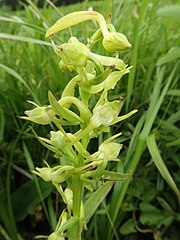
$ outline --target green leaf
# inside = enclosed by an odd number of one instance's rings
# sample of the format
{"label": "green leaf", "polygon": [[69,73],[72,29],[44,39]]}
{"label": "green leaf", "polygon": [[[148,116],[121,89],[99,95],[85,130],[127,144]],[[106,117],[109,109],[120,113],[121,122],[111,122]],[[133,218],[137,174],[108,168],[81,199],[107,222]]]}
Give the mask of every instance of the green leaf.
{"label": "green leaf", "polygon": [[180,137],[179,139],[169,142],[166,144],[168,147],[180,145]]}
{"label": "green leaf", "polygon": [[71,111],[67,109],[62,107],[60,103],[56,100],[52,93],[49,90],[48,95],[49,101],[54,112],[58,115],[63,119],[63,118],[66,119],[71,122],[78,122],[82,123],[84,122],[78,115]]}
{"label": "green leaf", "polygon": [[0,220],[3,225],[4,226],[6,230],[8,235],[12,237],[12,235],[11,235],[14,231],[14,227],[12,223],[11,223],[9,210],[7,202],[7,199],[4,191],[1,191],[0,194]]}
{"label": "green leaf", "polygon": [[160,173],[165,180],[175,193],[177,195],[179,202],[180,200],[180,192],[177,187],[172,177],[163,160],[159,152],[155,139],[155,134],[151,134],[147,139],[147,145],[150,153],[154,162]]}
{"label": "green leaf", "polygon": [[33,209],[34,207],[51,193],[53,189],[53,185],[50,183],[44,182],[43,180],[39,179],[38,182],[39,182],[39,186],[41,190],[41,197],[39,194],[34,180],[30,180],[19,187],[12,195],[12,200],[13,208],[15,219],[16,221],[20,221],[24,219]]}
{"label": "green leaf", "polygon": [[93,193],[92,194],[85,203],[84,205],[85,213],[85,219],[86,223],[88,223],[90,219],[93,215],[99,206],[100,204],[107,195],[108,193],[111,189],[114,183],[110,181],[111,182],[107,182],[103,185],[96,191]]}
{"label": "green leaf", "polygon": [[167,121],[170,123],[174,124],[180,120],[180,111],[178,111],[172,114],[171,115],[168,119]]}
{"label": "green leaf", "polygon": [[127,221],[121,226],[120,231],[121,234],[126,235],[128,234],[137,232],[137,230],[135,228],[134,220],[132,219],[130,219]]}
{"label": "green leaf", "polygon": [[169,212],[174,215],[175,213],[172,208],[167,201],[160,197],[157,197],[157,199],[159,203],[165,211]]}
{"label": "green leaf", "polygon": [[164,225],[164,226],[168,226],[173,223],[172,222],[174,218],[172,214],[168,212],[161,210],[160,210],[151,204],[147,202],[144,202],[140,204],[140,208],[141,212],[140,217],[140,221],[143,225],[147,224],[152,226],[153,225],[158,227],[158,228]]}

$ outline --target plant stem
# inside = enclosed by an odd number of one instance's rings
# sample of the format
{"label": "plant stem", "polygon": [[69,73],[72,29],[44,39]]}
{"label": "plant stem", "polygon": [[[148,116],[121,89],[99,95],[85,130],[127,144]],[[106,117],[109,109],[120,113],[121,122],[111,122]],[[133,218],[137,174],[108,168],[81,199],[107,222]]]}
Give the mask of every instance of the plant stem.
{"label": "plant stem", "polygon": [[[82,193],[82,189],[83,185],[81,179],[80,181],[80,177],[75,175],[74,177],[73,175],[73,216],[79,218],[79,221],[73,225],[71,229],[70,228],[69,236],[69,240],[81,240],[82,225],[81,220],[81,209]],[[76,167],[80,167],[83,166],[83,157],[82,159],[79,155],[79,162],[76,166]]]}

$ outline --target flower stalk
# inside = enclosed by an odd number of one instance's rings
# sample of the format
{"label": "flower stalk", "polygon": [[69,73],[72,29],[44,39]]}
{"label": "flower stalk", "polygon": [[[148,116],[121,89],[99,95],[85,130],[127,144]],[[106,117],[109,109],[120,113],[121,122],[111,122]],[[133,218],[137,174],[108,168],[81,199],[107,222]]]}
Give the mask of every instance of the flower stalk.
{"label": "flower stalk", "polygon": [[[57,129],[50,132],[50,138],[48,139],[39,136],[34,132],[35,136],[43,145],[54,153],[54,157],[60,159],[60,164],[56,166],[50,167],[46,162],[46,167],[41,168],[37,167],[33,172],[46,181],[52,183],[61,196],[67,207],[61,214],[55,231],[48,236],[48,240],[58,239],[81,240],[83,235],[84,230],[87,230],[87,224],[86,220],[90,217],[85,215],[84,204],[84,195],[87,191],[91,191],[94,198],[95,204],[99,205],[100,201],[93,192],[96,193],[97,182],[101,183],[109,181],[122,181],[130,177],[131,173],[120,173],[107,170],[108,166],[111,161],[119,161],[118,156],[123,145],[116,142],[116,140],[122,133],[119,133],[107,139],[98,146],[98,150],[93,153],[88,153],[88,146],[91,139],[99,137],[104,133],[109,132],[112,125],[121,121],[133,115],[137,110],[132,111],[124,115],[119,115],[125,100],[121,97],[114,101],[108,101],[109,90],[114,89],[119,81],[125,74],[129,73],[131,68],[126,65],[121,58],[105,56],[99,55],[91,51],[92,46],[101,40],[104,47],[108,52],[117,51],[123,51],[129,49],[131,45],[123,34],[116,32],[115,27],[111,24],[107,23],[101,14],[93,11],[80,11],[66,15],[56,22],[46,33],[46,37],[51,37],[52,47],[54,51],[60,58],[60,69],[70,71],[77,74],[69,81],[58,101],[49,90],[48,96],[50,105],[46,106],[39,106],[33,103],[36,107],[32,110],[25,111],[26,116],[20,117],[42,125],[54,124]],[[54,40],[54,34],[67,28],[88,20],[96,20],[100,27],[88,40],[86,45],[82,43],[75,37],[71,37],[68,42],[57,46]],[[99,98],[92,108],[92,99],[95,95]],[[74,133],[67,131],[68,126],[75,126]],[[89,215],[93,215],[95,208],[90,206]],[[79,95],[76,94],[75,88],[79,89]],[[102,186],[102,195],[104,194]]]}

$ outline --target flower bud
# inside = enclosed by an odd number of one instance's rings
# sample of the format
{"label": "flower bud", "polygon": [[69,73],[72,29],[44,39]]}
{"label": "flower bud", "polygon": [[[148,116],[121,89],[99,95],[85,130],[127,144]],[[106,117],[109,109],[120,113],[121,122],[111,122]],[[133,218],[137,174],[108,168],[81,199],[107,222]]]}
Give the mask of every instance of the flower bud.
{"label": "flower bud", "polygon": [[73,193],[71,189],[67,187],[64,192],[65,197],[66,199],[66,203],[68,207],[68,209],[70,209],[71,210],[73,206]]}
{"label": "flower bud", "polygon": [[29,110],[25,111],[25,114],[29,117],[21,117],[22,119],[29,120],[36,123],[43,125],[50,124],[52,121],[55,115],[54,114],[53,110],[51,108],[47,107],[41,107],[37,106],[37,107],[31,110]]}
{"label": "flower bud", "polygon": [[119,51],[123,51],[128,49],[132,47],[130,43],[128,41],[125,35],[121,33],[115,32],[108,32],[110,33],[106,34],[103,40],[103,45],[106,50],[110,52]]}

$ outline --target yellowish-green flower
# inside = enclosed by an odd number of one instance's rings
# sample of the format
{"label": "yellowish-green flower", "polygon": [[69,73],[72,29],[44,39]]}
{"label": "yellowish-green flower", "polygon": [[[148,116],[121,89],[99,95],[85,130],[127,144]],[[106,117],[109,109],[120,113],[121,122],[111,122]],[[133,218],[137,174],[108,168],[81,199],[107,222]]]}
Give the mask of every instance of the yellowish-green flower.
{"label": "yellowish-green flower", "polygon": [[36,104],[32,102],[31,103],[33,104],[37,106],[37,107],[31,110],[24,111],[26,112],[24,113],[28,116],[22,116],[19,118],[31,121],[39,124],[44,125],[50,124],[53,120],[55,116],[55,115],[51,108],[47,106],[41,107]]}
{"label": "yellowish-green flower", "polygon": [[79,42],[77,43],[69,43],[61,44],[58,51],[59,55],[65,64],[69,65],[73,65],[78,67],[82,67],[86,65],[89,53],[90,50],[83,44]]}
{"label": "yellowish-green flower", "polygon": [[52,181],[51,182],[56,184],[57,183],[61,183],[65,181],[69,178],[70,174],[69,171],[71,171],[74,167],[67,165],[65,166],[58,166],[53,168],[47,167],[40,168],[36,167],[36,171],[33,171],[35,174],[39,176],[46,181],[48,182]]}

